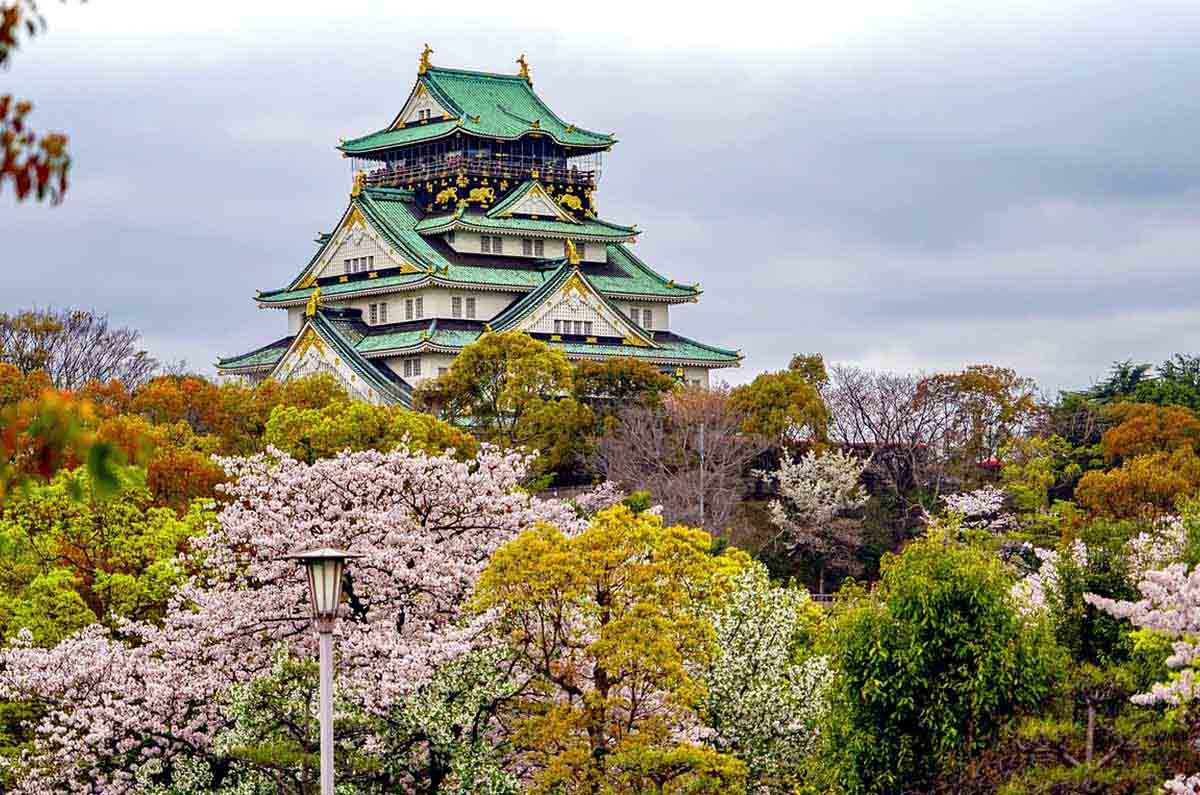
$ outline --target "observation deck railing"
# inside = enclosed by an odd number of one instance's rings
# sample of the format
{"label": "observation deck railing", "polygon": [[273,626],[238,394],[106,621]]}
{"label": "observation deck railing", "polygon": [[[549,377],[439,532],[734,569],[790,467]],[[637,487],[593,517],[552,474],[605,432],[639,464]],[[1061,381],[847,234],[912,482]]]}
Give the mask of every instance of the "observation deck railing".
{"label": "observation deck railing", "polygon": [[370,171],[366,174],[366,184],[379,187],[403,187],[410,184],[457,176],[461,173],[468,176],[504,179],[516,183],[535,177],[545,183],[557,183],[578,186],[586,190],[595,188],[599,175],[598,168],[581,168],[564,158],[549,158],[523,155],[481,154],[450,152],[444,154],[425,157],[418,156],[394,161]]}

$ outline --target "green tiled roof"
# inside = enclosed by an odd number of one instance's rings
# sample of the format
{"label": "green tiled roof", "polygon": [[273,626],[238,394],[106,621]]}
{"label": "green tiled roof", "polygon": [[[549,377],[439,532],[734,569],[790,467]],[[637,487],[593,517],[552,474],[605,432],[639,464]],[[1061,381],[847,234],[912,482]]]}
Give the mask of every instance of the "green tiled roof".
{"label": "green tiled roof", "polygon": [[518,76],[431,67],[417,79],[455,119],[412,125],[398,129],[387,128],[371,134],[343,142],[339,147],[345,153],[356,154],[385,149],[442,137],[460,126],[463,131],[477,136],[512,140],[531,132],[546,134],[561,145],[595,149],[607,147],[616,141],[613,136],[585,130],[564,122],[540,99],[526,80]]}
{"label": "green tiled roof", "polygon": [[[461,257],[443,248],[436,248],[416,230],[419,225],[431,226],[431,219],[421,219],[410,192],[398,189],[366,188],[352,200],[351,207],[358,207],[380,235],[418,267],[432,271],[402,274],[391,272],[374,279],[351,279],[346,282],[322,283],[322,297],[329,298],[382,288],[411,286],[428,280],[441,284],[486,285],[522,292],[540,287],[553,268],[488,266],[475,257]],[[606,247],[608,263],[583,263],[583,271],[599,291],[624,297],[647,296],[686,300],[699,294],[698,287],[671,282],[650,268],[622,244],[610,244]],[[306,301],[312,288],[297,288],[327,246],[334,244],[331,238],[287,287],[258,293],[257,300],[263,305],[277,305]],[[525,223],[554,223],[576,234],[583,225],[531,221]],[[610,228],[630,229],[593,220]],[[509,224],[517,219],[490,219]]]}
{"label": "green tiled roof", "polygon": [[691,361],[719,364],[723,366],[732,366],[740,362],[741,356],[739,352],[701,343],[669,332],[655,332],[654,337],[658,348],[651,348],[623,345],[601,345],[566,341],[548,343],[553,347],[557,348],[569,355],[594,356],[594,355],[630,357],[650,360]]}
{"label": "green tiled roof", "polygon": [[273,367],[283,356],[291,345],[295,336],[288,336],[267,345],[244,354],[218,359],[217,366],[223,369],[233,369]]}
{"label": "green tiled roof", "polygon": [[426,217],[416,224],[416,232],[423,234],[435,234],[455,229],[465,229],[473,231],[570,237],[574,239],[606,241],[623,241],[632,239],[639,233],[632,227],[628,227],[597,219],[586,219],[577,223],[555,220],[512,217],[494,217],[474,211]]}

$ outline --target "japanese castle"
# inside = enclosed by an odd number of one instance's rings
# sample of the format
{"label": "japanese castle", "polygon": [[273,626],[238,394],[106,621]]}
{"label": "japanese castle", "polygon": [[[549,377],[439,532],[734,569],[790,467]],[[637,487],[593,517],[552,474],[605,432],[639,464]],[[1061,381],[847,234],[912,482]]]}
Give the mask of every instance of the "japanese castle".
{"label": "japanese castle", "polygon": [[416,81],[397,117],[384,129],[340,144],[339,150],[355,164],[348,205],[331,232],[318,236],[316,253],[286,287],[257,293],[258,307],[287,310],[288,335],[254,351],[218,360],[219,372],[253,381],[329,371],[361,400],[410,405],[413,385],[445,372],[461,349],[486,333],[519,330],[562,351],[571,360],[635,357],[691,384],[708,385],[711,369],[739,365],[740,353],[691,340],[669,330],[672,306],[697,302],[701,287],[662,276],[631,251],[640,230],[599,218],[595,196],[604,156],[617,140],[561,120],[536,93],[523,55],[516,76],[434,67],[428,45],[421,56]]}

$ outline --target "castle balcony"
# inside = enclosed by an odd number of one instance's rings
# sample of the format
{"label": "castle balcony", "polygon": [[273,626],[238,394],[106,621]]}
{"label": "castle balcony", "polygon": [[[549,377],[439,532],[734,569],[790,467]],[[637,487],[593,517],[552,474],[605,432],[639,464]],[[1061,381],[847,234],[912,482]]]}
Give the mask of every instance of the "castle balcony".
{"label": "castle balcony", "polygon": [[577,157],[571,158],[510,153],[448,151],[427,156],[417,155],[390,160],[381,165],[377,162],[363,162],[366,172],[366,185],[378,187],[403,187],[463,175],[470,177],[485,177],[498,180],[507,180],[515,185],[532,178],[548,183],[572,185],[587,190],[594,190],[600,177],[600,159],[596,157]]}

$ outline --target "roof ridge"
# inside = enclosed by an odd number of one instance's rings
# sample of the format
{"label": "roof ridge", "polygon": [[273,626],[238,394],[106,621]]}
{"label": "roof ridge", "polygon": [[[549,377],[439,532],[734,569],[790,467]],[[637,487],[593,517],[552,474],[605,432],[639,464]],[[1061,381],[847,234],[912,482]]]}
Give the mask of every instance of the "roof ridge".
{"label": "roof ridge", "polygon": [[478,77],[502,80],[519,81],[528,85],[528,81],[518,74],[513,74],[455,67],[436,66],[431,64],[422,77],[425,77],[432,73],[440,73],[471,77]]}

